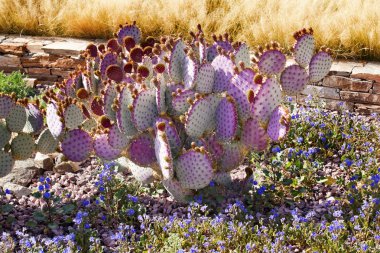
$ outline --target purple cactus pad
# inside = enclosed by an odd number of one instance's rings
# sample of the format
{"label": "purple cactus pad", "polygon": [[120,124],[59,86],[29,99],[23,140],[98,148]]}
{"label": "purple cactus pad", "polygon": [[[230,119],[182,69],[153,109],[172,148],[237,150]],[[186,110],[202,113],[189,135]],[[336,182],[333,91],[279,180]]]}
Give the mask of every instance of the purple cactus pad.
{"label": "purple cactus pad", "polygon": [[130,160],[140,166],[146,167],[150,166],[157,161],[156,158],[155,153],[154,142],[152,138],[147,134],[143,134],[131,140],[128,148],[128,152]]}
{"label": "purple cactus pad", "polygon": [[102,134],[97,136],[96,135],[94,142],[94,146],[95,154],[102,159],[109,161],[117,159],[120,156],[121,150],[111,146],[109,143],[107,134]]}
{"label": "purple cactus pad", "polygon": [[218,140],[223,141],[229,141],[233,139],[235,137],[238,125],[238,117],[237,110],[235,104],[235,103],[232,98],[228,99],[229,98],[223,98],[221,102],[219,104],[216,110],[215,118],[216,120],[216,136]]}
{"label": "purple cactus pad", "polygon": [[299,65],[303,67],[307,67],[309,64],[313,55],[315,48],[315,42],[314,37],[310,34],[305,34],[298,38],[294,46],[294,56],[295,60]]}
{"label": "purple cactus pad", "polygon": [[246,146],[251,148],[257,151],[261,151],[266,149],[268,145],[268,136],[265,129],[264,128],[259,122],[257,119],[253,119],[251,118],[246,121],[243,127],[242,136],[241,135],[241,140]]}
{"label": "purple cactus pad", "polygon": [[6,118],[15,104],[11,97],[8,97],[10,96],[4,94],[0,94],[0,118]]}
{"label": "purple cactus pad", "polygon": [[278,74],[284,70],[286,62],[286,58],[284,54],[278,50],[273,49],[275,50],[269,50],[264,52],[261,56],[257,65],[258,65],[260,72],[266,75],[274,75]]}
{"label": "purple cactus pad", "polygon": [[215,72],[214,82],[213,89],[214,92],[220,92],[227,91],[232,86],[231,81],[234,71],[234,64],[231,60],[231,59],[226,56],[222,55],[218,55],[211,63],[214,68]]}
{"label": "purple cactus pad", "polygon": [[309,77],[305,69],[298,65],[291,65],[287,67],[286,67],[284,71],[282,72],[280,81],[282,86],[283,91],[288,95],[296,95],[304,89],[307,84],[309,80]]}
{"label": "purple cactus pad", "polygon": [[75,129],[67,132],[61,144],[62,153],[70,160],[75,162],[79,162],[84,160],[88,158],[90,154],[93,149],[93,144],[91,136],[86,132],[80,129]]}
{"label": "purple cactus pad", "polygon": [[267,131],[268,136],[275,142],[279,142],[280,141],[285,137],[288,132],[290,128],[290,116],[289,109],[285,107],[281,106],[277,106],[272,113],[268,126]]}

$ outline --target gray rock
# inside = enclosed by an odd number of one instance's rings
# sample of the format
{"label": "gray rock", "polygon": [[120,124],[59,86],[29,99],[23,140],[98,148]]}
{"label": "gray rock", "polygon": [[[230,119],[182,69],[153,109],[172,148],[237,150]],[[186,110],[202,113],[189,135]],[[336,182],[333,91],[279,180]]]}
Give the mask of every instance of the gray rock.
{"label": "gray rock", "polygon": [[52,170],[54,166],[54,162],[52,158],[49,156],[38,152],[35,157],[35,165],[40,168],[41,168],[46,171],[48,171]]}
{"label": "gray rock", "polygon": [[53,169],[54,172],[57,173],[63,174],[69,172],[75,173],[76,172],[80,169],[78,165],[75,163],[71,162],[67,161],[69,162],[63,162],[56,165]]}
{"label": "gray rock", "polygon": [[16,184],[24,186],[28,186],[31,182],[33,178],[37,176],[40,172],[38,168],[39,167],[36,167],[33,159],[28,159],[26,160],[20,161],[16,161],[15,164],[14,168],[12,170],[7,176],[0,178],[0,187],[3,187],[6,183],[10,182]]}
{"label": "gray rock", "polygon": [[25,195],[30,195],[32,193],[31,189],[28,188],[20,185],[8,182],[9,183],[5,183],[3,187],[4,191],[7,189],[11,191],[17,198],[20,198]]}

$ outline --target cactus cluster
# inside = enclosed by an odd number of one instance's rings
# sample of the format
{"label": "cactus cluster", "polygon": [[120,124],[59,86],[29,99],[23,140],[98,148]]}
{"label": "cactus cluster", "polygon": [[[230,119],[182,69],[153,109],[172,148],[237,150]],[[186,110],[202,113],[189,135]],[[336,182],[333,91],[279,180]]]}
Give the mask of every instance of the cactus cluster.
{"label": "cactus cluster", "polygon": [[39,101],[16,100],[9,96],[0,95],[0,176],[7,174],[12,168],[15,160],[29,158],[34,152],[49,153],[59,150],[70,161],[81,162],[93,154],[106,161],[118,159],[128,167],[137,180],[145,184],[159,179],[176,200],[184,201],[196,191],[205,187],[213,180],[223,185],[230,182],[230,171],[239,166],[249,151],[265,150],[271,141],[279,142],[286,136],[290,125],[289,111],[282,103],[285,94],[293,95],[299,93],[308,83],[320,81],[328,72],[333,61],[327,48],[315,53],[315,43],[312,30],[303,29],[295,34],[294,56],[297,64],[286,66],[286,59],[279,44],[275,42],[257,48],[252,59],[248,46],[241,42],[233,42],[228,35],[212,36],[214,43],[206,43],[202,29],[199,24],[196,33],[190,32],[191,40],[169,36],[156,39],[148,37],[143,41],[140,29],[134,23],[121,26],[114,39],[100,45],[89,44],[83,55],[86,59],[86,68],[80,68],[66,80],[47,91],[42,98],[47,105],[46,110],[41,110]]}

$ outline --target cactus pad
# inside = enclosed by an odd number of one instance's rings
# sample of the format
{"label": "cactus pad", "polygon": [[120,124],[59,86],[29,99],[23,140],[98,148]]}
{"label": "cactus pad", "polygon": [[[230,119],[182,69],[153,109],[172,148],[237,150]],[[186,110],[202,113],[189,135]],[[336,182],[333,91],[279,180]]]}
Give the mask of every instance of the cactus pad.
{"label": "cactus pad", "polygon": [[243,127],[242,133],[241,140],[246,146],[251,148],[257,151],[261,151],[266,149],[268,145],[268,136],[265,129],[260,125],[259,121],[255,118],[253,119],[251,118],[246,121]]}
{"label": "cactus pad", "polygon": [[66,109],[64,113],[65,126],[69,129],[73,129],[76,128],[82,124],[85,118],[84,117],[82,110],[75,104],[70,104]]}
{"label": "cactus pad", "polygon": [[258,63],[257,64],[260,71],[262,73],[266,75],[274,75],[278,74],[284,70],[286,62],[286,58],[284,54],[280,51],[275,49],[271,50],[269,50],[264,52],[261,56]]}
{"label": "cactus pad", "polygon": [[143,131],[152,126],[155,121],[158,114],[156,102],[156,96],[155,91],[151,89],[152,90],[145,90],[139,93],[134,100],[133,105],[132,118],[135,125],[138,130]]}
{"label": "cactus pad", "polygon": [[281,83],[283,91],[288,95],[295,95],[302,91],[305,87],[309,81],[309,77],[307,73],[304,68],[303,68],[298,65],[291,65],[287,67],[286,67],[284,71],[282,72],[281,77]]}
{"label": "cactus pad", "polygon": [[182,142],[179,135],[175,125],[174,126],[174,122],[169,119],[162,117],[157,119],[156,124],[163,122],[166,126],[165,128],[165,132],[167,136],[169,143],[170,148],[173,155],[177,155],[182,147]]}
{"label": "cactus pad", "polygon": [[103,106],[104,113],[108,118],[112,120],[116,120],[116,113],[113,109],[112,106],[114,102],[114,101],[117,97],[118,94],[116,90],[115,86],[110,84],[106,88],[103,99],[104,103],[104,108]]}
{"label": "cactus pad", "polygon": [[235,64],[238,66],[240,66],[241,61],[247,67],[251,65],[250,60],[250,54],[249,49],[246,43],[242,43],[239,47],[235,52],[234,54],[235,56]]}
{"label": "cactus pad", "polygon": [[157,109],[159,113],[165,113],[167,109],[165,96],[167,87],[164,79],[163,76],[161,76],[160,81],[158,81],[156,89],[156,99]]}
{"label": "cactus pad", "polygon": [[26,110],[27,114],[27,120],[25,125],[23,129],[23,132],[28,133],[36,133],[40,131],[42,129],[43,125],[43,116],[40,110],[36,105],[29,103],[27,106]]}
{"label": "cactus pad", "polygon": [[221,92],[226,91],[231,87],[231,83],[230,81],[233,75],[234,71],[234,63],[226,56],[222,55],[218,55],[211,63],[214,68],[215,72],[214,82],[213,89],[214,92]]}
{"label": "cactus pad", "polygon": [[224,152],[222,157],[221,158],[218,162],[218,167],[219,171],[222,171],[227,172],[232,170],[236,168],[243,162],[245,157],[247,153],[247,149],[239,142],[231,142],[233,143],[224,144],[223,147]]}
{"label": "cactus pad", "polygon": [[102,159],[109,161],[117,159],[120,156],[121,150],[113,147],[109,144],[109,136],[106,135],[108,134],[102,134],[97,136],[96,135],[94,142],[94,146],[95,154]]}
{"label": "cactus pad", "polygon": [[268,126],[267,131],[268,136],[274,141],[277,142],[281,141],[286,135],[289,130],[290,126],[290,114],[289,109],[283,106],[277,106],[272,113]]}
{"label": "cactus pad", "polygon": [[10,139],[11,139],[11,132],[9,131],[4,123],[0,121],[0,150],[3,149],[6,144],[9,143]]}
{"label": "cactus pad", "polygon": [[123,149],[127,146],[129,142],[129,138],[124,134],[121,132],[120,131],[117,125],[113,125],[109,130],[108,137],[108,141],[111,147],[112,147],[116,149]]}
{"label": "cactus pad", "polygon": [[216,124],[216,138],[221,141],[229,141],[233,139],[236,134],[237,129],[238,125],[238,116],[236,107],[235,103],[231,97],[229,98],[223,98],[219,104],[216,110],[215,116]]}
{"label": "cactus pad", "polygon": [[175,164],[175,168],[176,174],[180,183],[184,188],[193,189],[200,189],[205,187],[209,184],[213,177],[213,172],[212,163],[211,159],[207,153],[204,153],[193,150],[189,150],[183,154],[176,160]]}
{"label": "cactus pad", "polygon": [[164,180],[162,181],[163,185],[167,191],[171,194],[176,201],[183,202],[183,203],[188,202],[191,197],[193,194],[193,192],[189,189],[184,188],[179,181],[173,178],[174,179]]}
{"label": "cactus pad", "polygon": [[175,111],[175,112],[177,115],[185,113],[191,105],[188,101],[188,99],[194,99],[194,95],[195,95],[194,91],[190,90],[185,90],[175,94],[172,99],[172,106]]}
{"label": "cactus pad", "polygon": [[255,99],[254,104],[252,108],[253,112],[253,116],[258,118],[261,122],[265,124],[269,119],[273,110],[279,105],[282,100],[282,93],[280,87],[280,85],[275,78],[268,78],[259,91]]}
{"label": "cactus pad", "polygon": [[35,141],[34,139],[31,135],[23,133],[19,133],[12,141],[11,143],[11,147],[12,155],[15,160],[23,160],[27,159],[34,153],[35,149]]}
{"label": "cactus pad", "polygon": [[10,131],[15,132],[21,132],[26,124],[27,118],[27,113],[26,108],[22,105],[18,104],[14,106],[8,115],[6,119],[7,126]]}
{"label": "cactus pad", "polygon": [[90,154],[93,149],[93,142],[91,136],[86,132],[80,129],[75,129],[67,132],[61,144],[62,153],[70,160],[75,162],[79,162],[84,160],[88,158]]}
{"label": "cactus pad", "polygon": [[134,24],[127,25],[129,24],[125,25],[121,28],[120,29],[117,34],[118,43],[121,45],[123,45],[124,38],[128,36],[133,38],[134,42],[137,44],[140,42],[141,38],[141,30]]}
{"label": "cactus pad", "polygon": [[154,143],[153,139],[147,134],[143,134],[131,140],[128,149],[129,159],[133,162],[140,166],[147,167],[145,166],[150,166],[154,163],[156,162]]}
{"label": "cactus pad", "polygon": [[54,138],[58,138],[62,133],[64,129],[64,127],[63,118],[59,117],[57,113],[58,113],[57,108],[55,104],[52,103],[47,106],[47,110],[46,121],[48,127],[51,133]]}
{"label": "cactus pad", "polygon": [[309,66],[309,70],[310,82],[317,82],[324,78],[329,72],[330,69],[332,65],[332,57],[327,53],[323,51],[318,52],[320,53],[315,54],[312,58]]}
{"label": "cactus pad", "polygon": [[134,135],[138,132],[132,122],[132,116],[131,112],[129,108],[133,102],[132,95],[130,91],[127,87],[124,87],[121,94],[120,95],[119,99],[120,107],[117,112],[117,124],[121,132],[122,132],[127,136],[132,136]]}
{"label": "cactus pad", "polygon": [[184,76],[183,75],[183,66],[186,55],[184,51],[184,44],[182,40],[177,40],[173,48],[173,50],[170,57],[169,69],[169,73],[172,79],[175,83],[179,83],[183,81]]}
{"label": "cactus pad", "polygon": [[160,129],[158,126],[156,130],[155,147],[155,153],[157,160],[159,166],[160,166],[163,177],[164,180],[171,179],[173,178],[174,174],[173,164],[173,160],[167,134],[165,132],[165,127],[164,123],[159,123],[156,125],[160,126],[161,125],[159,124],[164,125],[164,129]]}
{"label": "cactus pad", "polygon": [[136,180],[143,184],[148,184],[153,182],[154,180],[153,174],[154,172],[152,168],[148,167],[142,167],[134,163],[130,160],[124,157],[123,157],[118,160],[122,159],[123,161],[122,165],[128,168],[130,168],[129,169]]}
{"label": "cactus pad", "polygon": [[297,40],[294,46],[294,54],[295,60],[299,65],[303,67],[307,67],[309,65],[310,61],[312,58],[315,48],[315,42],[314,37],[310,34],[305,34],[300,37]]}
{"label": "cactus pad", "polygon": [[13,167],[15,162],[13,158],[12,157],[11,153],[10,153],[3,151],[0,150],[0,178],[5,176],[10,173]]}
{"label": "cactus pad", "polygon": [[232,184],[232,178],[230,173],[228,172],[216,172],[213,179],[217,184],[227,186]]}
{"label": "cactus pad", "polygon": [[59,144],[58,140],[55,139],[48,128],[42,131],[42,132],[39,136],[36,142],[36,150],[41,153],[46,154],[48,154],[56,152],[57,149]]}
{"label": "cactus pad", "polygon": [[13,102],[12,98],[7,95],[3,94],[0,94],[0,118],[6,118],[10,112],[14,105],[14,100]]}
{"label": "cactus pad", "polygon": [[105,80],[106,80],[106,71],[108,67],[108,66],[112,65],[117,64],[117,56],[111,52],[109,52],[104,55],[102,60],[101,60],[99,68],[101,75],[102,79]]}
{"label": "cactus pad", "polygon": [[106,75],[109,79],[114,81],[118,83],[122,82],[124,75],[123,71],[118,65],[114,64],[113,65],[109,65],[106,69]]}
{"label": "cactus pad", "polygon": [[183,80],[185,89],[191,89],[195,86],[195,82],[197,77],[198,70],[198,66],[192,57],[188,56],[186,56],[183,61],[184,61],[183,66]]}
{"label": "cactus pad", "polygon": [[185,129],[187,134],[191,137],[196,138],[200,138],[209,128],[211,123],[210,122],[214,120],[214,112],[212,111],[212,107],[210,99],[208,97],[204,97],[196,100],[193,105],[189,109],[185,124]]}
{"label": "cactus pad", "polygon": [[205,63],[200,66],[198,73],[196,77],[196,82],[195,80],[196,85],[195,90],[198,92],[207,94],[212,92],[213,87],[214,83],[215,72],[214,68],[211,64],[207,63]]}

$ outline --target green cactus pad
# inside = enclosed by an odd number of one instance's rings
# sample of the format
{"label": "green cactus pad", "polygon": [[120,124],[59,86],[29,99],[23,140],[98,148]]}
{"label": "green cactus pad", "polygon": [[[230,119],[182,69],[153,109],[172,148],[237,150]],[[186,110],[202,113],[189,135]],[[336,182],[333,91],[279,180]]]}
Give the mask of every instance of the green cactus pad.
{"label": "green cactus pad", "polygon": [[250,55],[249,48],[246,43],[242,43],[239,47],[235,52],[234,54],[235,56],[235,64],[237,67],[238,65],[241,71],[240,64],[241,62],[247,67],[251,65]]}
{"label": "green cactus pad", "polygon": [[15,104],[14,103],[13,99],[9,96],[5,94],[0,94],[0,118],[6,118],[12,109]]}
{"label": "green cactus pad", "polygon": [[121,165],[129,169],[132,174],[137,181],[143,184],[149,184],[153,182],[154,180],[153,174],[154,172],[152,168],[148,167],[142,167],[134,163],[130,160],[127,158],[123,157],[118,160],[119,161],[121,161]]}
{"label": "green cactus pad", "polygon": [[321,51],[313,56],[310,63],[309,68],[310,83],[311,82],[317,82],[321,80],[328,74],[333,62],[332,57],[327,53],[323,51]]}
{"label": "green cactus pad", "polygon": [[93,149],[93,142],[91,136],[86,132],[80,129],[75,129],[67,132],[61,144],[62,153],[70,160],[76,162],[80,162],[88,158]]}
{"label": "green cactus pad", "polygon": [[0,178],[5,176],[10,173],[13,167],[15,162],[13,158],[12,157],[11,153],[10,153],[3,151],[0,150]]}
{"label": "green cactus pad", "polygon": [[152,126],[155,121],[158,114],[156,102],[156,95],[154,89],[146,90],[139,93],[134,100],[133,103],[132,119],[135,125],[138,130],[143,131]]}
{"label": "green cactus pad", "polygon": [[27,115],[26,108],[22,105],[18,104],[14,106],[6,119],[7,126],[10,131],[13,132],[22,132],[23,129],[26,124],[27,119]]}
{"label": "green cactus pad", "polygon": [[214,176],[211,158],[207,153],[204,153],[193,150],[189,150],[180,156],[175,162],[175,167],[176,175],[182,187],[190,189],[200,189],[206,187],[210,182]]}
{"label": "green cactus pad", "polygon": [[196,77],[196,82],[195,80],[196,85],[195,90],[198,92],[207,94],[212,92],[214,83],[215,73],[214,67],[210,64],[209,63],[205,63],[200,66],[198,73]]}
{"label": "green cactus pad", "polygon": [[116,99],[118,94],[116,89],[114,85],[109,84],[108,86],[107,84],[106,90],[103,97],[104,105],[104,109],[103,107],[104,113],[109,119],[113,120],[116,120],[116,113],[112,108],[113,102],[114,104],[114,99]]}
{"label": "green cactus pad", "polygon": [[36,133],[40,131],[42,129],[43,125],[43,116],[40,110],[36,105],[32,104],[29,103],[26,109],[27,115],[27,120],[22,132],[27,133]]}
{"label": "green cactus pad", "polygon": [[71,104],[65,109],[64,114],[65,126],[69,129],[74,129],[81,125],[85,119],[82,111],[78,106],[74,104]]}
{"label": "green cactus pad", "polygon": [[91,132],[92,130],[97,128],[97,121],[93,118],[89,119],[87,119],[83,122],[82,126],[83,130],[88,131],[86,132]]}
{"label": "green cactus pad", "polygon": [[96,135],[94,142],[94,149],[97,156],[102,159],[109,161],[117,159],[120,156],[121,150],[113,147],[109,144],[109,139],[107,135],[108,134],[102,134],[97,136]]}
{"label": "green cactus pad", "polygon": [[282,72],[281,77],[281,83],[283,91],[288,95],[296,95],[303,90],[309,81],[309,77],[305,69],[298,65],[291,65],[287,67],[286,67],[284,71]]}
{"label": "green cactus pad", "polygon": [[281,89],[279,84],[275,78],[268,78],[262,86],[257,95],[254,102],[252,109],[253,113],[253,117],[257,117],[263,124],[267,123],[273,111],[281,102],[283,98]]}
{"label": "green cactus pad", "polygon": [[130,90],[126,87],[124,87],[120,95],[119,100],[120,106],[117,112],[117,124],[121,132],[122,132],[127,136],[132,136],[136,134],[137,130],[134,125],[132,119],[132,114],[129,108],[129,106],[131,106],[133,102],[132,94]]}
{"label": "green cactus pad", "polygon": [[304,68],[308,66],[312,58],[313,54],[315,50],[315,41],[314,37],[310,34],[305,34],[298,38],[294,46],[294,56],[295,60],[300,66],[304,67]]}
{"label": "green cactus pad", "polygon": [[182,82],[184,77],[183,74],[183,70],[184,60],[186,56],[185,52],[184,51],[185,46],[182,40],[178,39],[180,40],[177,40],[173,48],[173,50],[170,57],[169,69],[169,73],[171,78],[173,82],[177,83],[181,83]]}
{"label": "green cactus pad", "polygon": [[241,139],[242,143],[243,143],[248,147],[253,149],[257,151],[261,151],[265,150],[268,146],[268,140],[269,138],[264,127],[260,124],[258,119],[253,119],[251,118],[246,121],[243,127]]}
{"label": "green cactus pad", "polygon": [[164,181],[165,180],[173,178],[174,173],[173,164],[173,160],[167,134],[166,135],[165,129],[156,129],[155,148],[155,154],[163,176]]}
{"label": "green cactus pad", "polygon": [[191,198],[192,200],[193,192],[189,189],[184,188],[179,181],[173,178],[174,179],[164,180],[162,181],[163,185],[165,188],[176,201],[184,203],[188,202]]}
{"label": "green cactus pad", "polygon": [[11,133],[3,122],[0,121],[0,150],[4,148],[6,144],[8,144],[11,138]]}
{"label": "green cactus pad", "polygon": [[286,62],[286,58],[284,54],[280,51],[275,49],[271,50],[269,50],[264,52],[260,57],[259,61],[257,64],[260,71],[262,73],[266,75],[274,75],[278,74],[284,70]]}
{"label": "green cactus pad", "polygon": [[11,143],[11,147],[12,155],[15,160],[23,160],[27,159],[34,153],[35,149],[35,141],[34,139],[31,135],[23,133],[19,133],[12,141]]}
{"label": "green cactus pad", "polygon": [[42,131],[42,132],[39,136],[36,142],[37,147],[36,148],[37,151],[44,154],[48,154],[56,152],[57,149],[59,144],[58,140],[54,138],[49,129],[47,127],[46,129]]}

